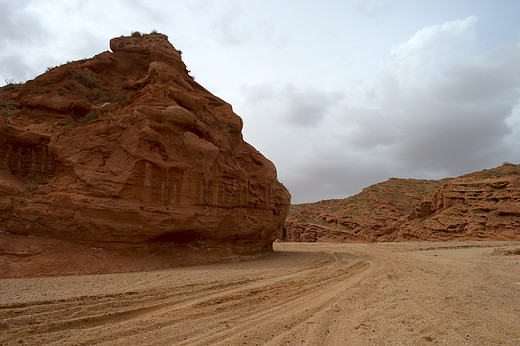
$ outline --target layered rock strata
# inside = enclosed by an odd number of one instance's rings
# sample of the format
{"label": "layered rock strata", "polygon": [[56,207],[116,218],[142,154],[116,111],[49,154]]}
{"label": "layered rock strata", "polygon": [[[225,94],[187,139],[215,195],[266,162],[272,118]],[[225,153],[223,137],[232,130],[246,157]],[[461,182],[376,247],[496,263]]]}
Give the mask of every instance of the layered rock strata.
{"label": "layered rock strata", "polygon": [[241,137],[242,121],[233,111],[230,105],[207,91],[190,76],[179,53],[161,33],[140,36],[115,38],[110,41],[111,52],[107,51],[92,58],[59,66],[22,85],[7,85],[0,94],[0,234],[14,236],[18,239],[44,238],[70,242],[127,254],[165,255],[183,261],[194,262],[260,254],[271,251],[273,241],[281,235],[290,202],[290,194],[278,180],[275,166]]}
{"label": "layered rock strata", "polygon": [[498,168],[468,174],[457,178],[438,180],[392,179],[366,188],[359,194],[343,200],[330,200],[292,206],[286,222],[286,240],[308,242],[362,242],[423,240],[430,241],[459,240],[520,240],[520,166],[506,163]]}

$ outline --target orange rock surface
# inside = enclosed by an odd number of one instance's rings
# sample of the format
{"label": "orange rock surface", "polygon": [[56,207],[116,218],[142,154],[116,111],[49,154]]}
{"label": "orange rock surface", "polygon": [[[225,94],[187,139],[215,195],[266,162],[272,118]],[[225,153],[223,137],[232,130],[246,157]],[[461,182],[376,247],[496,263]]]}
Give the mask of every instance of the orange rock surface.
{"label": "orange rock surface", "polygon": [[328,200],[308,204],[292,205],[286,223],[286,240],[308,242],[343,242],[356,241],[360,242],[424,240],[428,241],[451,240],[520,240],[520,165],[506,164],[499,167],[469,174],[453,179],[433,180],[393,179],[371,186],[354,196],[339,200]]}
{"label": "orange rock surface", "polygon": [[0,91],[0,231],[0,250],[4,263],[12,272],[37,259],[37,254],[47,253],[47,259],[59,253],[67,260],[66,248],[73,248],[99,258],[99,252],[110,251],[110,256],[162,256],[169,259],[169,264],[190,263],[254,256],[272,251],[272,243],[281,233],[290,203],[290,194],[278,180],[275,166],[241,137],[242,121],[229,104],[208,92],[189,75],[179,53],[162,33],[115,38],[110,41],[111,52],[104,52],[91,59],[73,62],[54,68],[23,85],[8,85]]}

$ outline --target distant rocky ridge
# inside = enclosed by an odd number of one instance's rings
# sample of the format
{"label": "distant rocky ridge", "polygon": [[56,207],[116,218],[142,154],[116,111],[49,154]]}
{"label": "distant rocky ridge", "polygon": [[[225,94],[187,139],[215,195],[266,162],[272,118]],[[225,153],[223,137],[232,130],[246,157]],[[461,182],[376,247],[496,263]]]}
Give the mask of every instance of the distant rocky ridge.
{"label": "distant rocky ridge", "polygon": [[[81,264],[81,272],[96,272],[96,258],[114,258],[113,253],[121,256],[164,257],[173,265],[205,262],[254,256],[272,251],[272,242],[281,235],[290,202],[290,194],[278,180],[275,166],[241,137],[242,121],[229,104],[211,94],[192,78],[181,59],[181,53],[172,46],[165,35],[155,33],[115,38],[110,41],[111,50],[89,59],[69,63],[55,68],[22,85],[6,85],[0,91],[0,253],[4,275],[10,275],[40,258],[43,272],[63,273],[57,262],[72,266]],[[87,253],[90,257],[74,261],[77,253]],[[53,262],[52,257],[59,253],[62,258]]]}
{"label": "distant rocky ridge", "polygon": [[365,242],[408,241],[422,240],[429,241],[464,240],[520,240],[520,165],[506,163],[496,168],[477,172],[450,179],[436,180],[392,179],[368,187],[357,195],[344,199],[319,201],[315,203],[292,205],[285,225],[286,229],[285,237],[287,241],[315,242]]}

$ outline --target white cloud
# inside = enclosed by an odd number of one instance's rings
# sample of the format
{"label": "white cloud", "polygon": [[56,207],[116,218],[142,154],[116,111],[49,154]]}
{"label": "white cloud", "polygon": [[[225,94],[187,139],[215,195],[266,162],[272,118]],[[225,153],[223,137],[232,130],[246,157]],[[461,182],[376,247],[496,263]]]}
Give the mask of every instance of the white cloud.
{"label": "white cloud", "polygon": [[428,83],[435,82],[437,78],[442,77],[439,73],[438,68],[444,65],[452,65],[458,61],[465,61],[474,46],[476,37],[475,28],[477,18],[473,16],[462,20],[458,20],[447,22],[443,24],[430,26],[422,29],[415,34],[405,43],[395,46],[391,52],[392,59],[389,64],[388,68],[392,70],[398,79],[400,85],[407,87],[420,87]]}

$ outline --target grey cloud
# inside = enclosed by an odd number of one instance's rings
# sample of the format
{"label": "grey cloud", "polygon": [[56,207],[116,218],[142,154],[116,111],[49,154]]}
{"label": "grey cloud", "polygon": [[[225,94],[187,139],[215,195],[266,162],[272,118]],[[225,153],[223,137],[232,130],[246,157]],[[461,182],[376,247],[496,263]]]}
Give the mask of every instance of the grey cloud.
{"label": "grey cloud", "polygon": [[259,104],[269,112],[276,115],[278,119],[290,125],[304,127],[317,126],[338,103],[344,97],[342,93],[330,93],[317,90],[311,88],[303,89],[299,89],[291,84],[287,84],[281,88],[276,89],[268,85],[248,86],[243,88],[247,102],[254,104]]}
{"label": "grey cloud", "polygon": [[10,42],[22,43],[23,42],[33,42],[45,37],[46,35],[46,29],[38,22],[36,15],[31,12],[29,7],[30,3],[29,1],[11,1],[5,0],[0,2],[0,42],[4,45]]}
{"label": "grey cloud", "polygon": [[25,60],[22,54],[11,54],[13,53],[1,54],[0,52],[0,76],[3,76],[3,80],[0,80],[0,85],[2,85],[12,82],[18,83],[19,82],[25,82],[29,78],[35,75],[37,72],[34,67]]}
{"label": "grey cloud", "polygon": [[[4,49],[0,50],[0,84],[8,81],[23,82],[27,79],[33,77],[36,71],[27,58],[27,47],[36,43],[43,44],[48,40],[46,29],[40,23],[36,15],[30,11],[30,1],[1,1],[0,2],[0,43]],[[4,48],[9,46],[9,50]]]}
{"label": "grey cloud", "polygon": [[289,85],[284,88],[279,95],[280,99],[286,100],[286,102],[283,106],[283,115],[288,123],[300,126],[314,126],[323,120],[329,110],[337,104],[342,97],[342,95],[338,93],[332,94],[311,89],[305,90],[299,90]]}
{"label": "grey cloud", "polygon": [[311,151],[307,160],[300,161],[290,174],[280,177],[288,187],[293,195],[293,203],[309,202],[324,199],[341,198],[361,192],[363,188],[387,179],[394,175],[393,165],[389,158],[376,158],[365,156],[338,146],[339,147],[330,147],[326,150]]}
{"label": "grey cloud", "polygon": [[510,132],[502,119],[493,116],[473,117],[469,114],[453,113],[435,123],[431,122],[429,118],[430,114],[426,114],[425,118],[407,126],[403,125],[402,139],[392,152],[396,159],[406,163],[407,168],[412,172],[430,173],[439,172],[449,172],[461,170],[471,171],[488,167],[506,151],[501,140]]}
{"label": "grey cloud", "polygon": [[237,2],[229,2],[224,6],[218,7],[218,11],[219,11],[213,19],[210,25],[209,32],[214,34],[219,42],[227,46],[241,46],[248,43],[251,36],[251,32],[249,26],[241,22],[242,15],[242,9]]}

